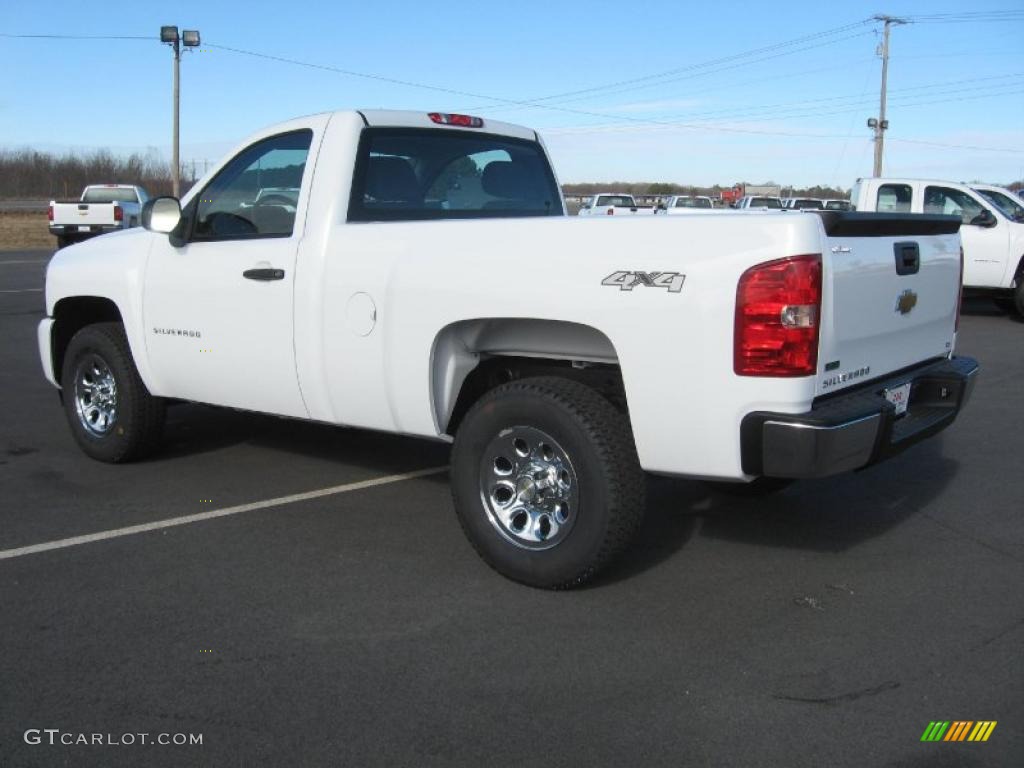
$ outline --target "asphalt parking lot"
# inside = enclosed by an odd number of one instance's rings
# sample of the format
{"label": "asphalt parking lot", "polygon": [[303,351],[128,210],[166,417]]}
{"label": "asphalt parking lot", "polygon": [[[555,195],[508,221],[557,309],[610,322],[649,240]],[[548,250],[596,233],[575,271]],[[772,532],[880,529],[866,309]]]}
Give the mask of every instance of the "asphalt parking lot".
{"label": "asphalt parking lot", "polygon": [[[445,445],[187,405],[172,408],[163,453],[137,465],[109,466],[88,460],[72,441],[55,393],[42,378],[35,343],[47,252],[0,252],[0,488],[0,766],[120,765],[657,765],[920,766],[1024,765],[1024,491],[1021,484],[1021,382],[1024,378],[1024,325],[972,300],[962,321],[959,352],[978,357],[984,367],[968,411],[943,435],[862,473],[798,484],[767,500],[735,499],[695,482],[652,479],[650,511],[639,540],[621,564],[585,590],[546,593],[512,584],[490,571],[462,538],[443,472],[339,491],[338,487],[446,465]],[[249,504],[249,511],[38,552],[25,547]],[[48,744],[46,729],[77,735],[202,734],[202,744]],[[921,743],[922,731],[933,720],[998,721],[987,743]],[[257,503],[326,488],[336,493],[267,506]],[[33,728],[42,743],[25,743]]]}

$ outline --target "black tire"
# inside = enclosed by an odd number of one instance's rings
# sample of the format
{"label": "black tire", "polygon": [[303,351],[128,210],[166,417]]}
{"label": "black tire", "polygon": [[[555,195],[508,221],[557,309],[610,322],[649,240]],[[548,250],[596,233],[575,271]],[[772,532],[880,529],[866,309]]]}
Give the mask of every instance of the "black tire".
{"label": "black tire", "polygon": [[706,481],[706,485],[716,492],[740,498],[762,498],[776,493],[790,486],[795,481],[790,479],[767,477],[759,477],[748,483],[736,483],[712,481]]}
{"label": "black tire", "polygon": [[1015,315],[1019,318],[1024,318],[1024,280],[1020,280],[1018,285],[1012,294],[1005,296],[999,296],[993,298],[994,303],[1003,311],[1011,315]]}
{"label": "black tire", "polygon": [[[550,376],[516,380],[487,392],[467,413],[456,434],[452,455],[451,484],[456,512],[463,530],[481,558],[500,574],[526,585],[550,589],[568,589],[583,584],[614,560],[628,545],[638,529],[645,507],[645,477],[640,467],[628,419],[595,390],[573,381]],[[492,501],[485,499],[484,489],[493,478],[484,475],[484,464],[492,446],[519,433],[549,436],[573,473],[573,500],[553,545],[541,549],[547,542],[536,544],[517,542],[513,529],[497,521]],[[509,476],[523,478],[522,472],[531,473],[521,463],[534,461],[520,453]],[[544,439],[538,438],[537,451],[545,448]],[[543,512],[536,530],[543,524]],[[541,496],[552,489],[541,489]]]}
{"label": "black tire", "polygon": [[[74,438],[85,453],[94,459],[110,463],[118,463],[136,460],[148,455],[159,445],[165,418],[165,404],[162,398],[152,396],[143,383],[135,366],[122,323],[107,322],[87,326],[76,333],[69,344],[65,354],[61,374],[64,409]],[[88,407],[99,402],[86,392],[103,377],[93,372],[108,370],[116,387],[110,422],[89,418],[100,410]],[[79,382],[82,375],[91,376],[93,384]],[[79,396],[79,390],[89,401],[83,407]],[[80,406],[87,417],[79,417]],[[90,429],[84,422],[94,423]],[[93,371],[85,374],[90,365]],[[102,391],[98,397],[106,397]]]}

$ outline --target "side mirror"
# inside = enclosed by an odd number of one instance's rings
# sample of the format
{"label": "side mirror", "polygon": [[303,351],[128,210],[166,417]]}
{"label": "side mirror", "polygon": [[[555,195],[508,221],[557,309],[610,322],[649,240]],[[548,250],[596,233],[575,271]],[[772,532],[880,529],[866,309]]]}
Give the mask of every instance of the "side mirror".
{"label": "side mirror", "polygon": [[990,228],[996,226],[997,222],[996,216],[992,212],[987,209],[983,208],[975,217],[970,220],[969,224],[986,228]]}
{"label": "side mirror", "polygon": [[182,214],[180,203],[176,197],[162,196],[147,201],[142,208],[141,217],[141,224],[145,229],[155,232],[169,234],[178,226]]}

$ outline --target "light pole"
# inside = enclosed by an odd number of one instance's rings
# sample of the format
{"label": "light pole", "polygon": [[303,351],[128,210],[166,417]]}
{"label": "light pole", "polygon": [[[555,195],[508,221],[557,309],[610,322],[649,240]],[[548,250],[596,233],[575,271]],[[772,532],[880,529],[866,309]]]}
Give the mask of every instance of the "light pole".
{"label": "light pole", "polygon": [[180,64],[181,44],[188,48],[200,46],[200,34],[198,30],[182,30],[180,37],[177,25],[163,25],[160,31],[160,41],[171,46],[173,51],[173,130],[172,153],[172,188],[174,197],[180,197],[179,129],[180,77]]}

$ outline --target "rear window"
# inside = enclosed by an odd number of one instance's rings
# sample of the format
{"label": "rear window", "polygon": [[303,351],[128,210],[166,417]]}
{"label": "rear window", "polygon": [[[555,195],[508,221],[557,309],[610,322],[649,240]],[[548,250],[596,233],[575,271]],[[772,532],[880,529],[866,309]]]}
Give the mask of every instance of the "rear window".
{"label": "rear window", "polygon": [[634,207],[635,203],[632,198],[625,196],[599,196],[596,206],[601,207],[608,206],[617,207]]}
{"label": "rear window", "polygon": [[910,212],[912,192],[910,185],[896,184],[883,184],[878,189],[876,209],[879,212]]}
{"label": "rear window", "polygon": [[794,202],[793,207],[796,209],[823,209],[823,204],[821,200],[811,199],[799,199]]}
{"label": "rear window", "polygon": [[830,210],[837,210],[846,211],[851,209],[851,203],[840,200],[831,200],[826,202],[825,209]]}
{"label": "rear window", "polygon": [[83,196],[82,202],[91,203],[134,202],[138,202],[138,196],[133,188],[105,188],[101,187],[88,189]]}
{"label": "rear window", "polygon": [[749,207],[765,207],[771,209],[779,209],[782,207],[781,202],[778,198],[762,197],[753,197],[750,202]]}
{"label": "rear window", "polygon": [[362,131],[348,214],[349,221],[389,221],[563,215],[562,202],[551,170],[539,143],[488,134],[440,129],[369,128]]}
{"label": "rear window", "polygon": [[680,208],[712,208],[711,200],[704,198],[694,198],[682,197],[677,199],[675,207]]}

